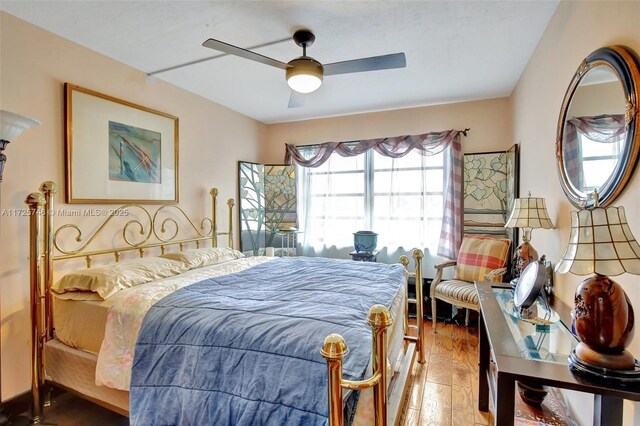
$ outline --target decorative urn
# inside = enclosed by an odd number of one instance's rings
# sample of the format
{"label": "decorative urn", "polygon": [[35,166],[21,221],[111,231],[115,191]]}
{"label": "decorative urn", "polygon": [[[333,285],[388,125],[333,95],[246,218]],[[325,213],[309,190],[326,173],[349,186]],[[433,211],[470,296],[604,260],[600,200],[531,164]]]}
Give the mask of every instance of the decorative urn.
{"label": "decorative urn", "polygon": [[370,231],[359,231],[354,233],[354,245],[356,252],[361,253],[372,253],[375,251],[377,244],[377,238],[378,234],[374,232]]}

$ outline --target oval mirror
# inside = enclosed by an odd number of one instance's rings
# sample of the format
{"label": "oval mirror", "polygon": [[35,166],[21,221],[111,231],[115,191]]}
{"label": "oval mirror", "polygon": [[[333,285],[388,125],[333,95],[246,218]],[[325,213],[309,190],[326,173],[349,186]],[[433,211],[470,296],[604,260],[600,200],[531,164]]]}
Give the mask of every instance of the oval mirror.
{"label": "oval mirror", "polygon": [[593,193],[597,190],[600,206],[607,206],[621,193],[632,174],[640,148],[640,122],[638,118],[638,105],[640,76],[634,56],[626,47],[614,46],[596,50],[583,61],[576,72],[565,95],[558,123],[556,150],[560,180],[563,190],[575,207],[590,207],[594,205]]}

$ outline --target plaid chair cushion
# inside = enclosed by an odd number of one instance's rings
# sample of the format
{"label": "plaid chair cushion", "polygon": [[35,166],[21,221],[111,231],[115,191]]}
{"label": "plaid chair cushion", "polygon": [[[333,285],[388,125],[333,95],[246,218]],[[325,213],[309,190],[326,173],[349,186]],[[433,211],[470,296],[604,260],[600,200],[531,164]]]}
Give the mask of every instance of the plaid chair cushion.
{"label": "plaid chair cushion", "polygon": [[462,242],[456,262],[455,273],[454,279],[466,281],[484,280],[487,273],[495,269],[501,268],[505,266],[509,252],[509,248],[511,241],[508,239],[498,239],[489,237],[471,236],[465,236]]}

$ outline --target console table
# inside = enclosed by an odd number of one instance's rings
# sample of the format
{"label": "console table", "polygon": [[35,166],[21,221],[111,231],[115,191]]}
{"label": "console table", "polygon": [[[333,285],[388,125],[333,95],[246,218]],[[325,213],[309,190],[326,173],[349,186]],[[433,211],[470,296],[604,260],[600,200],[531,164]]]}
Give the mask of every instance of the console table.
{"label": "console table", "polygon": [[568,389],[594,394],[594,407],[593,426],[615,426],[622,425],[624,399],[640,401],[640,384],[611,382],[571,373],[568,363],[568,355],[578,342],[567,326],[570,316],[570,308],[557,299],[551,303],[551,307],[558,315],[560,320],[550,325],[538,325],[518,319],[511,312],[509,302],[514,292],[508,285],[485,282],[476,282],[480,305],[479,333],[480,337],[479,357],[480,361],[478,406],[480,411],[489,411],[489,397],[493,395],[495,426],[513,426],[514,416],[514,400],[517,381]]}

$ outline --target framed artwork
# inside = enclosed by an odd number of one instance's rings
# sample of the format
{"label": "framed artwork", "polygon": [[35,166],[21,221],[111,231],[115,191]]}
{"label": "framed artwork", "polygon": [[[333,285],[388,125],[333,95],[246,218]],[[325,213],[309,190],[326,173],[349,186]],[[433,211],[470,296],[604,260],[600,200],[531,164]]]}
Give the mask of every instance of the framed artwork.
{"label": "framed artwork", "polygon": [[178,202],[178,145],[179,125],[177,117],[86,89],[65,83],[65,117],[66,203],[146,203],[161,204]]}

